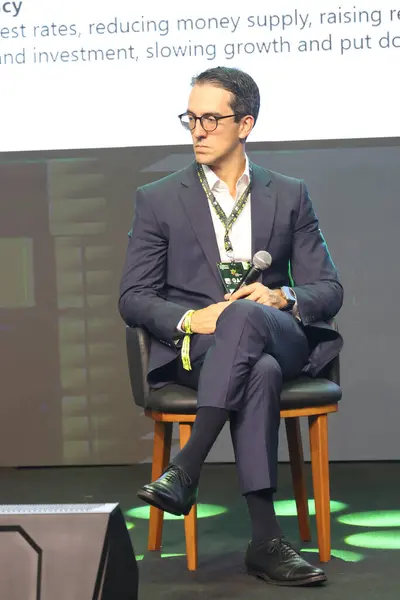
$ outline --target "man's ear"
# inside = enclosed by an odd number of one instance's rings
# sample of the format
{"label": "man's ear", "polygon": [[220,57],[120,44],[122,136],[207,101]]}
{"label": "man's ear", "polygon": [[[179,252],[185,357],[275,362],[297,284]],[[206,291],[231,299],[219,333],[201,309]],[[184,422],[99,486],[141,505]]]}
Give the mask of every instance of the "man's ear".
{"label": "man's ear", "polygon": [[241,121],[241,129],[239,134],[239,138],[244,141],[246,140],[248,136],[251,132],[254,126],[254,119],[255,118],[250,115],[246,115],[248,116],[243,117]]}

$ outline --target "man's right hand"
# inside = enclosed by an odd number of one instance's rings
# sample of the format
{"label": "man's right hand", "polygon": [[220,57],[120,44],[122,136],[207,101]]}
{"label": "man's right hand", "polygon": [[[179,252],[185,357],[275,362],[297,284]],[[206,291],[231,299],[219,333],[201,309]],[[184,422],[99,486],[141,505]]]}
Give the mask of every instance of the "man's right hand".
{"label": "man's right hand", "polygon": [[209,306],[203,309],[196,310],[192,315],[191,326],[193,333],[206,334],[211,334],[215,332],[216,327],[216,323],[220,315],[232,302],[228,301],[224,301]]}

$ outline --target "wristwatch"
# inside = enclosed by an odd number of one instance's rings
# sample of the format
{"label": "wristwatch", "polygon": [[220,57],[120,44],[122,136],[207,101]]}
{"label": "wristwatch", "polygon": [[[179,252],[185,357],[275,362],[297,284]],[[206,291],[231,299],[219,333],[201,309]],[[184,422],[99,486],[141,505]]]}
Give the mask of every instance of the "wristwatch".
{"label": "wristwatch", "polygon": [[286,286],[282,286],[280,289],[287,303],[281,310],[286,311],[291,311],[293,308],[297,300],[296,296],[294,292],[290,287]]}

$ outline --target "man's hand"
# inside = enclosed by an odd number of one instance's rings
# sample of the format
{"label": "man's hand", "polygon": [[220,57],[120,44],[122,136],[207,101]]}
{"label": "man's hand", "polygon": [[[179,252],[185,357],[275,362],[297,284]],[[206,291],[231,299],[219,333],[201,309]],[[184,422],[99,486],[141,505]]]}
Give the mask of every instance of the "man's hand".
{"label": "man's hand", "polygon": [[284,308],[286,306],[287,302],[280,289],[276,289],[272,290],[257,281],[256,283],[242,287],[233,294],[227,294],[224,296],[226,300],[233,301],[241,298],[245,298],[256,302],[262,304],[280,309]]}
{"label": "man's hand", "polygon": [[221,313],[232,303],[226,301],[213,304],[203,309],[196,310],[192,315],[191,326],[193,333],[206,334],[211,334],[215,332],[216,327],[216,323]]}

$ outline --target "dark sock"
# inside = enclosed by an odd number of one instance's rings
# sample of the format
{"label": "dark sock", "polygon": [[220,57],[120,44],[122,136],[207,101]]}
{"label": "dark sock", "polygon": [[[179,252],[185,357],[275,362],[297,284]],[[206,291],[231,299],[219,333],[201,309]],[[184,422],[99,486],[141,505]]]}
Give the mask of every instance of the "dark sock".
{"label": "dark sock", "polygon": [[200,407],[197,412],[196,417],[189,440],[182,450],[178,453],[172,461],[172,463],[179,466],[189,475],[193,482],[197,482],[200,476],[201,469],[204,462],[214,443],[228,418],[229,411],[220,408],[212,407]]}
{"label": "dark sock", "polygon": [[258,491],[245,494],[251,521],[252,533],[252,542],[256,544],[269,538],[282,537],[282,532],[276,518],[273,501],[273,490],[269,489],[264,489]]}

